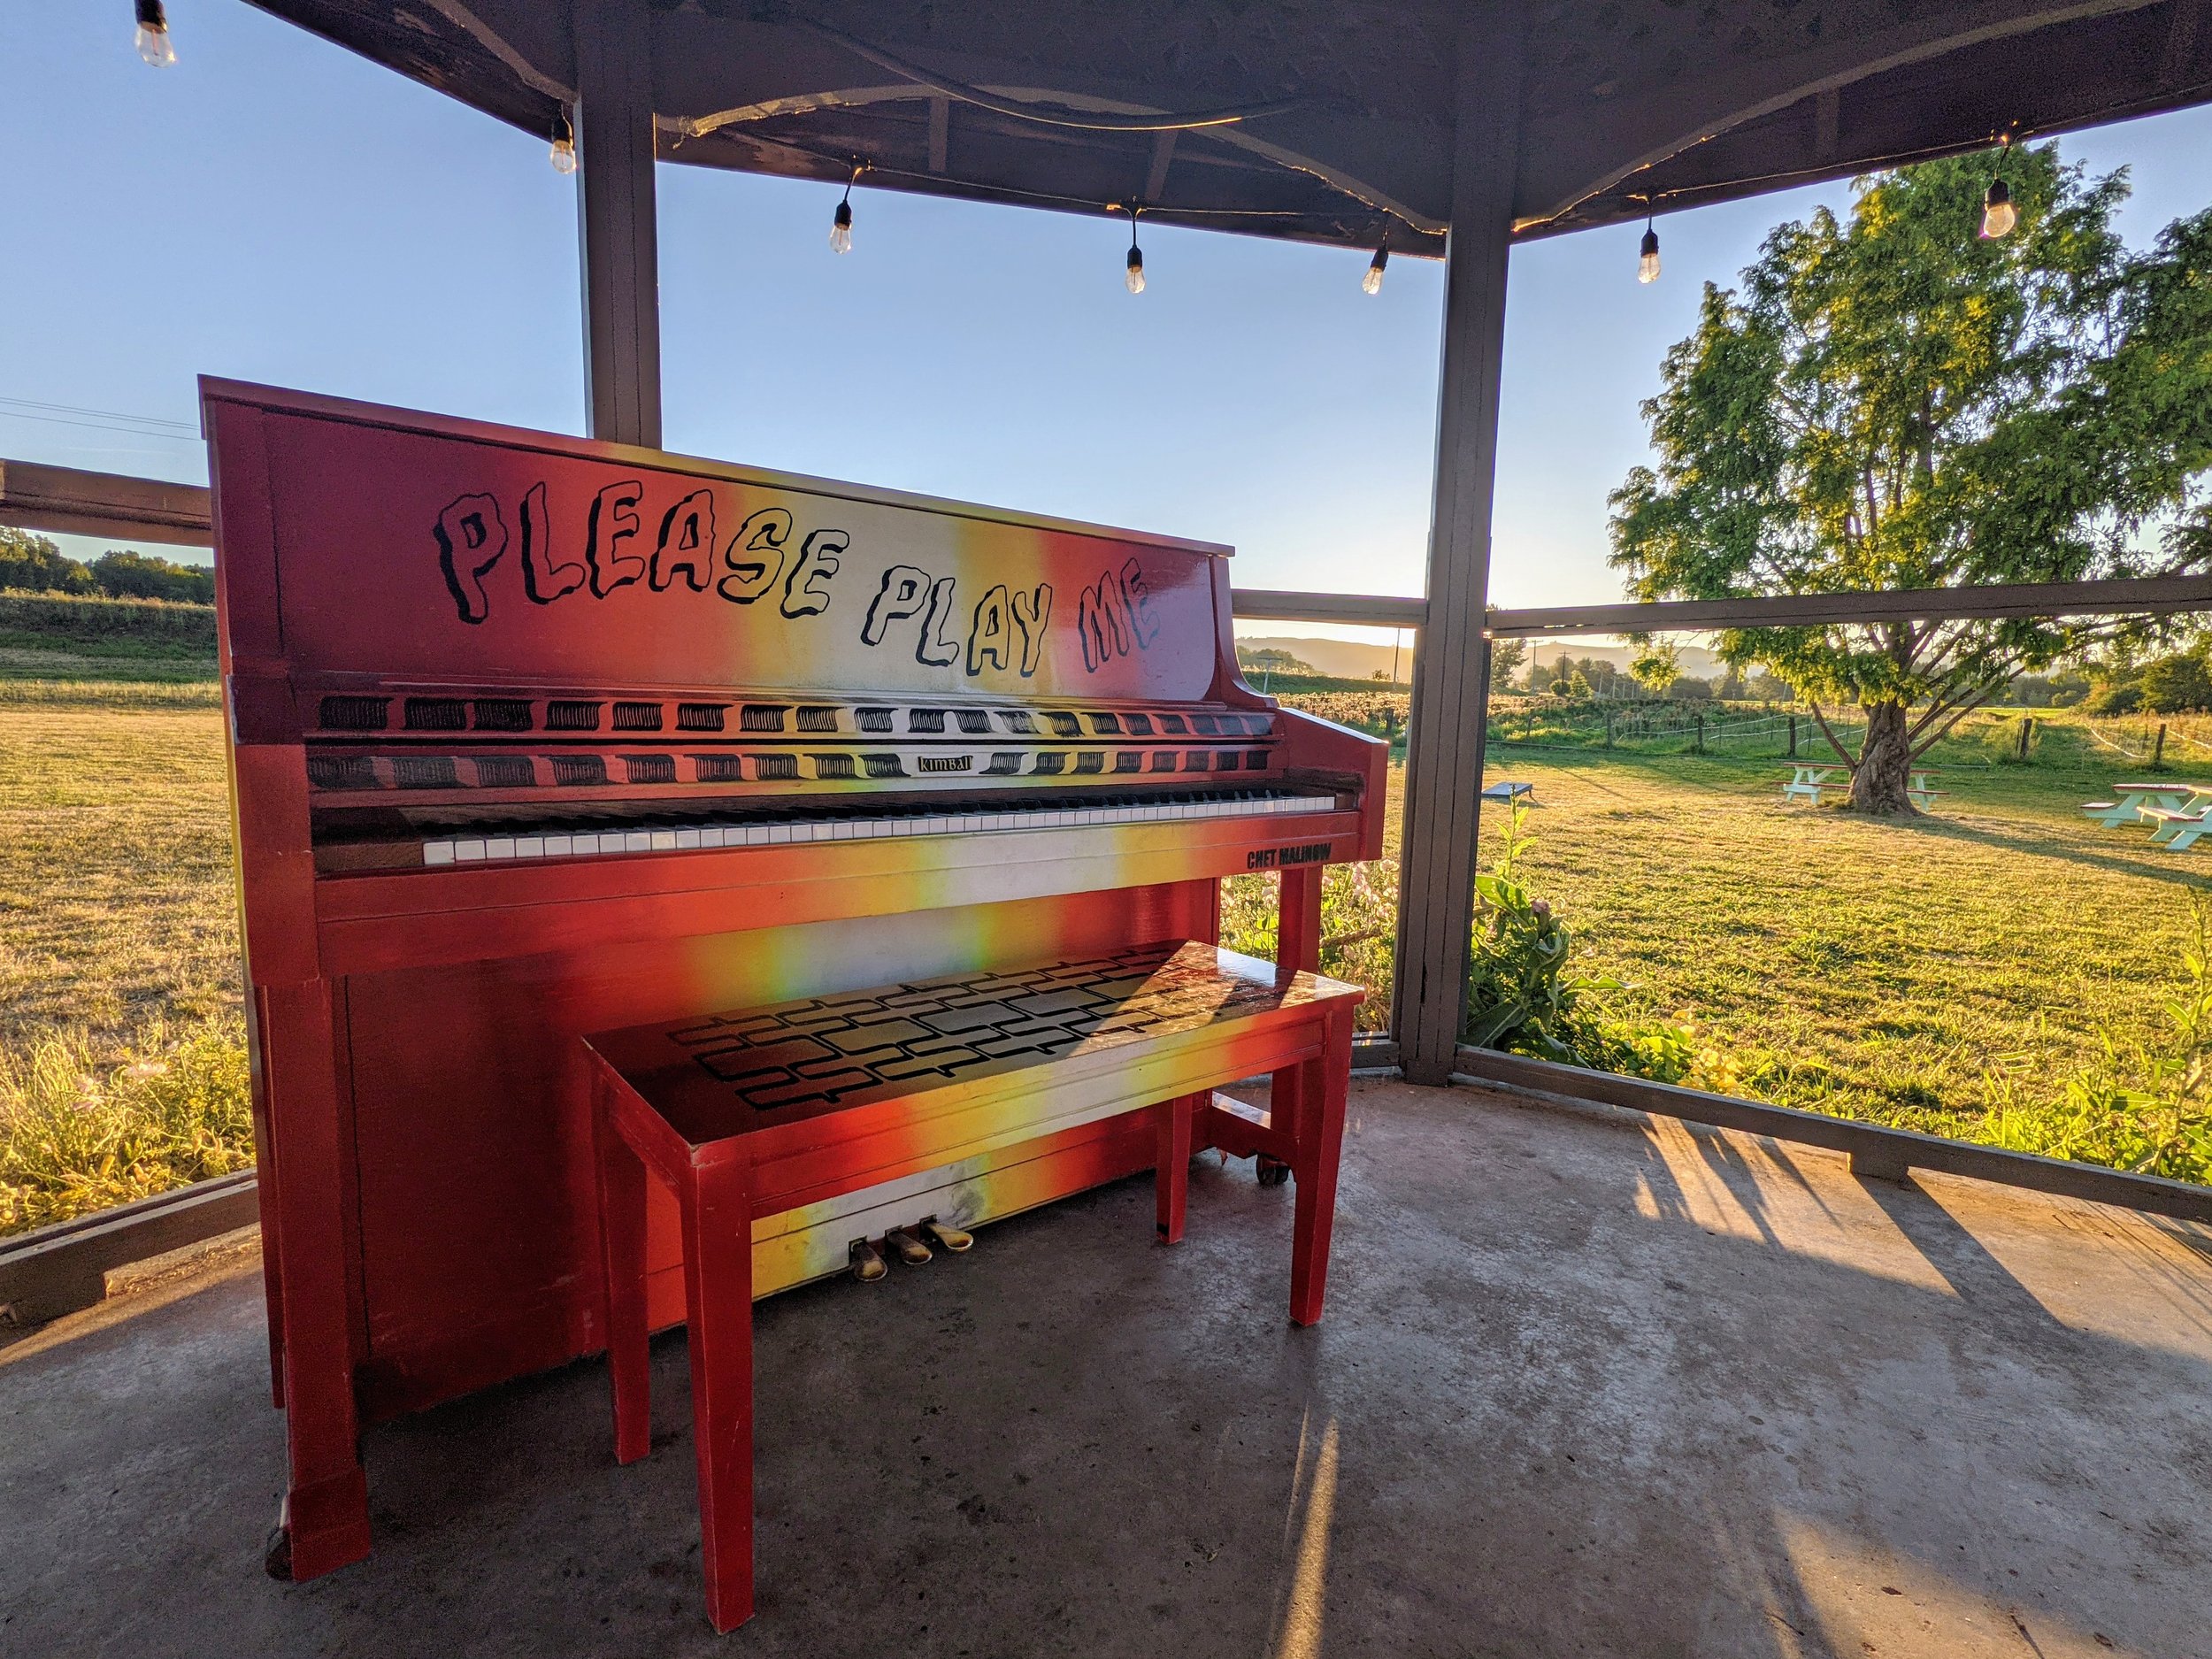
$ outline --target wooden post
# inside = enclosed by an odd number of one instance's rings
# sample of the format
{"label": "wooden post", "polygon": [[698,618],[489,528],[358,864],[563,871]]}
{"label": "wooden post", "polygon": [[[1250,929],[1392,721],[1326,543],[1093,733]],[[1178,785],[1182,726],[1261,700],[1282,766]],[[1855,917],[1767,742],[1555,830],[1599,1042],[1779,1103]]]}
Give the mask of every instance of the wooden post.
{"label": "wooden post", "polygon": [[588,432],[592,437],[654,448],[662,442],[653,92],[649,11],[612,0],[572,0],[572,24],[579,96],[574,125],[579,160],[579,239],[581,264]]}
{"label": "wooden post", "polygon": [[2157,727],[2149,764],[2151,770],[2155,771],[2162,770],[2162,752],[2168,729],[2167,723],[2162,721]]}
{"label": "wooden post", "polygon": [[1427,623],[1414,665],[1395,977],[1395,1021],[1405,1076],[1412,1082],[1436,1085],[1448,1081],[1463,1023],[1488,685],[1485,636],[1508,265],[1520,105],[1521,29],[1517,10],[1497,0],[1483,0],[1463,10],[1456,56],[1455,121],[1432,520],[1426,579]]}
{"label": "wooden post", "polygon": [[1798,719],[1793,712],[1787,717],[1788,757],[1793,759],[1798,758],[1799,749]]}
{"label": "wooden post", "polygon": [[1603,746],[1609,749],[1614,747],[1614,725],[1615,710],[1609,707],[1604,711],[1605,727]]}
{"label": "wooden post", "polygon": [[2034,723],[2032,717],[2024,716],[2021,722],[2017,744],[2016,758],[2024,764],[2028,759],[2031,737]]}
{"label": "wooden post", "polygon": [[1694,746],[1693,752],[1699,755],[1705,754],[1705,715],[1700,710],[1694,715]]}

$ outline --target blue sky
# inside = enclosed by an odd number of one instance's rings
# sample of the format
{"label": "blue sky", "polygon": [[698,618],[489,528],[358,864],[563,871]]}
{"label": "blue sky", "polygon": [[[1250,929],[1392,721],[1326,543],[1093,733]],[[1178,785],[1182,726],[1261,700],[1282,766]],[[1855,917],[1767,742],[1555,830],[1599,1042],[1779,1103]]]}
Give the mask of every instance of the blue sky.
{"label": "blue sky", "polygon": [[[1375,299],[1358,290],[1365,255],[1148,227],[1148,292],[1133,299],[1121,287],[1126,228],[1117,221],[857,192],[855,251],[839,258],[826,245],[834,191],[667,165],[660,170],[666,442],[675,449],[1235,543],[1241,586],[1417,594],[1431,480],[1441,268],[1402,257]],[[582,429],[573,184],[547,165],[546,146],[232,0],[169,0],[179,65],[156,73],[134,56],[125,0],[27,0],[0,10],[0,148],[11,253],[0,265],[0,456],[201,481],[205,465],[196,441],[77,424],[28,402],[195,424],[194,376],[205,372],[555,430]],[[1604,497],[1645,450],[1637,403],[1655,388],[1660,353],[1692,326],[1702,280],[1732,279],[1773,223],[1847,194],[1841,185],[1663,218],[1664,277],[1648,288],[1632,280],[1639,226],[1532,243],[1513,255],[1494,590],[1502,603],[1565,603],[1619,594],[1605,559]],[[2200,110],[2066,139],[2065,151],[2099,169],[2130,165],[2137,188],[2122,228],[2135,242],[2211,200],[2212,111]]]}

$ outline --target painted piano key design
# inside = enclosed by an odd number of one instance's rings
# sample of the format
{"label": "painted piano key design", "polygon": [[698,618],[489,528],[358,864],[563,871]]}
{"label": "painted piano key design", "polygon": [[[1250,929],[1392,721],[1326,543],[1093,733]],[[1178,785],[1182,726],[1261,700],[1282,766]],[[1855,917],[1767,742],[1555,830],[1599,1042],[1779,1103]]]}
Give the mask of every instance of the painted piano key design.
{"label": "painted piano key design", "polygon": [[426,867],[507,861],[922,837],[1319,813],[1339,810],[1335,795],[1288,792],[1246,792],[1206,799],[1118,805],[1026,807],[1010,802],[994,810],[796,820],[770,823],[703,823],[696,826],[611,828],[593,832],[533,830],[498,835],[455,836],[425,842],[422,861]]}

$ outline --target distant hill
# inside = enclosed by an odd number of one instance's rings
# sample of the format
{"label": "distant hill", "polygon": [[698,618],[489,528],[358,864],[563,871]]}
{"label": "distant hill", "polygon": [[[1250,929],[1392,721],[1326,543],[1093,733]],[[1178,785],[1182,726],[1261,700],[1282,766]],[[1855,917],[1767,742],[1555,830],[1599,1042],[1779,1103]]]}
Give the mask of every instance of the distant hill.
{"label": "distant hill", "polygon": [[[1389,646],[1323,638],[1292,636],[1240,636],[1237,644],[1246,649],[1282,649],[1328,676],[1351,680],[1367,680],[1378,670],[1390,672],[1394,653]],[[1589,639],[1546,639],[1531,641],[1526,661],[1553,664],[1563,651],[1577,658],[1597,657],[1625,672],[1637,655],[1636,649],[1601,636]],[[1717,656],[1702,647],[1685,646],[1680,651],[1679,666],[1685,675],[1711,680],[1724,671]],[[1398,658],[1400,680],[1410,679],[1412,653],[1409,641]]]}
{"label": "distant hill", "polygon": [[[1239,634],[1236,644],[1243,650],[1279,649],[1310,665],[1325,677],[1357,680],[1370,680],[1378,670],[1387,675],[1393,665],[1393,649],[1388,646],[1325,638],[1276,636],[1259,637]],[[1409,677],[1412,654],[1409,636],[1406,648],[1397,657],[1400,680]]]}

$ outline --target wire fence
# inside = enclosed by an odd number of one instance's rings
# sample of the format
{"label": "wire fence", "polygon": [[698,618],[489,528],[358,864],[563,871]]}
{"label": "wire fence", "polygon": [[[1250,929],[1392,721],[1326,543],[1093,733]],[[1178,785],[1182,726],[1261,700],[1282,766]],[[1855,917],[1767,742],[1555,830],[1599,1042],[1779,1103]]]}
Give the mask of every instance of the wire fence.
{"label": "wire fence", "polygon": [[[1490,741],[1506,747],[1601,749],[1624,748],[1659,752],[1707,753],[1747,757],[1794,758],[1801,755],[1832,755],[1819,720],[1803,711],[1662,703],[1620,706],[1583,705],[1548,708],[1539,705],[1494,712],[1489,729]],[[1846,749],[1855,749],[1864,731],[1864,720],[1830,716],[1826,727]]]}

